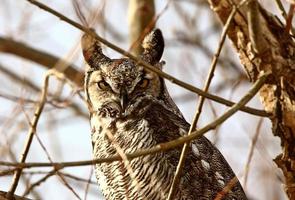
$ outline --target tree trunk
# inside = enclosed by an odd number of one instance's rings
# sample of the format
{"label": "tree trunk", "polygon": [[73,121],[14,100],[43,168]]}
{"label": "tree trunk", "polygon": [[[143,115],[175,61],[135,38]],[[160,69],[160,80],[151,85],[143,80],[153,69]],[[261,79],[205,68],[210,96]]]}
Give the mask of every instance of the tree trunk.
{"label": "tree trunk", "polygon": [[155,20],[154,22],[155,8],[154,1],[152,0],[129,0],[128,16],[130,37],[131,51],[134,55],[140,55],[143,49],[142,49],[141,45],[142,41],[147,33],[148,33],[154,28]]}
{"label": "tree trunk", "polygon": [[[252,82],[256,80],[260,72],[265,71],[272,71],[272,76],[264,87],[260,90],[260,97],[264,107],[267,112],[271,113],[272,129],[273,134],[281,139],[282,153],[275,158],[274,160],[285,176],[285,187],[287,195],[291,199],[295,199],[295,122],[295,46],[294,41],[290,35],[285,30],[285,26],[279,21],[277,17],[268,12],[259,5],[258,2],[253,0],[244,5],[239,8],[230,25],[228,32],[228,36],[232,42],[247,73],[249,78]],[[233,8],[232,2],[238,6],[240,0],[209,0],[212,9],[218,16],[224,24]]]}

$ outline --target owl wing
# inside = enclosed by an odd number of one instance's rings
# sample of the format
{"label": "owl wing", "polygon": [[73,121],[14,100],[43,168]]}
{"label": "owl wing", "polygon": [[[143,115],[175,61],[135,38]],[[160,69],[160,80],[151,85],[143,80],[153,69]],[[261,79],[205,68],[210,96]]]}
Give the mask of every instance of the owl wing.
{"label": "owl wing", "polygon": [[[231,187],[231,191],[226,194],[224,199],[236,199],[243,200],[247,198],[238,180],[233,186],[230,186],[230,181],[237,180],[235,175],[228,163],[216,147],[205,137],[201,135],[201,137],[191,142],[188,153],[186,157],[185,164],[183,168],[183,173],[179,188],[182,194],[179,196],[184,197],[186,192],[189,199],[213,199],[226,187]],[[154,137],[158,144],[174,140],[188,133],[190,125],[181,116],[176,114],[167,108],[164,103],[157,102],[153,102],[144,114],[144,118],[148,121],[150,127],[153,131]],[[182,147],[167,152],[166,157],[172,168],[177,166]]]}

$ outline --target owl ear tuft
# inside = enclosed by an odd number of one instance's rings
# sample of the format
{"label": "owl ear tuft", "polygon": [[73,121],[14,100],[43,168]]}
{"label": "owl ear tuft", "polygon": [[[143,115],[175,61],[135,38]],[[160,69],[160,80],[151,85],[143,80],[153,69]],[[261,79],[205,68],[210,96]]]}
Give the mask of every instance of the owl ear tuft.
{"label": "owl ear tuft", "polygon": [[109,58],[103,54],[101,46],[99,42],[92,36],[86,33],[86,34],[83,35],[81,39],[81,45],[83,53],[84,58],[85,60],[91,68],[99,68],[101,64],[105,63],[110,61],[110,58]]}
{"label": "owl ear tuft", "polygon": [[146,36],[143,41],[142,46],[144,50],[142,54],[142,57],[143,59],[151,64],[155,64],[155,63],[159,62],[162,56],[164,48],[164,39],[162,35],[162,33],[160,29],[155,29]]}

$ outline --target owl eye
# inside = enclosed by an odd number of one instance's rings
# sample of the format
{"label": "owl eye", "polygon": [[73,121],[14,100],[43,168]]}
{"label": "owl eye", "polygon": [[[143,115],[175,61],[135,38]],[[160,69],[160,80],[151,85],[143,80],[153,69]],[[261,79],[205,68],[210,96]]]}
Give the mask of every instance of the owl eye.
{"label": "owl eye", "polygon": [[104,81],[101,81],[97,83],[98,87],[102,90],[108,90],[110,87],[108,83]]}
{"label": "owl eye", "polygon": [[141,80],[138,84],[139,87],[142,88],[146,88],[149,84],[149,80],[147,79],[141,79]]}

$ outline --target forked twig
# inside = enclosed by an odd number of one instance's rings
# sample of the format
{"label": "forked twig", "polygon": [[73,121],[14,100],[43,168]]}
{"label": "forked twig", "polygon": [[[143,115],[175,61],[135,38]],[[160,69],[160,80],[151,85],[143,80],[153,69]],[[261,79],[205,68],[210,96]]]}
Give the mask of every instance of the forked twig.
{"label": "forked twig", "polygon": [[[57,174],[57,175],[61,180],[66,187],[67,188],[79,199],[82,200],[81,198],[70,185],[63,176],[62,173],[60,173],[58,169],[54,169],[55,173],[51,175]],[[41,147],[45,153],[49,161],[50,162],[52,163],[53,161],[50,156],[48,151],[47,150],[45,146],[39,137],[37,133],[36,135],[36,138]],[[31,189],[26,191],[27,193],[25,194],[28,194],[32,188],[33,189],[36,185],[37,186],[40,184],[36,184],[32,187],[30,187]],[[45,175],[44,179],[46,177]],[[44,180],[45,181],[47,178]]]}
{"label": "forked twig", "polygon": [[[38,122],[39,120],[45,104],[46,102],[47,93],[48,89],[49,76],[50,76],[52,72],[53,71],[49,70],[44,80],[44,86],[42,92],[41,99],[39,105],[38,105],[34,114],[34,117],[31,123],[29,124],[31,124],[27,137],[24,147],[23,151],[20,157],[20,163],[25,163],[33,138],[34,135],[36,131]],[[17,187],[22,171],[22,168],[20,168],[15,171],[15,172],[11,186],[9,190],[6,195],[6,196],[8,199],[12,199],[15,191]]]}
{"label": "forked twig", "polygon": [[56,170],[54,169],[53,169],[44,176],[34,183],[29,186],[25,191],[23,194],[23,196],[25,196],[29,194],[33,189],[35,187],[39,185],[43,182],[44,182],[49,178],[56,174]]}
{"label": "forked twig", "polygon": [[[45,75],[41,97],[40,101],[35,111],[34,116],[31,122],[29,122],[30,126],[30,127],[24,147],[24,148],[20,157],[20,163],[24,164],[28,154],[34,136],[36,132],[38,123],[46,102],[48,91],[49,79],[51,75],[55,75],[56,77],[60,77],[65,75],[59,72],[55,69],[49,69]],[[22,168],[18,168],[15,172],[11,186],[9,190],[6,195],[7,199],[12,199],[16,189],[23,169]],[[73,83],[69,85],[73,86]]]}

